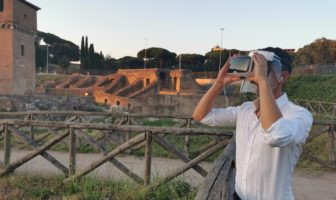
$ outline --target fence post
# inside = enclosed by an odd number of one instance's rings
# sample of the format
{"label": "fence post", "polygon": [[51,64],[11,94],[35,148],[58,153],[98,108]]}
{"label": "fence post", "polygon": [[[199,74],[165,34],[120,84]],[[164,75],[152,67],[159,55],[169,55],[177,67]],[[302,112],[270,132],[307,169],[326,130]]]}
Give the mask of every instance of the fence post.
{"label": "fence post", "polygon": [[[127,125],[131,125],[131,118],[129,114],[127,116]],[[126,132],[125,139],[125,141],[128,141],[130,137],[130,132]]]}
{"label": "fence post", "polygon": [[8,167],[6,166],[10,165],[11,148],[11,135],[8,129],[8,124],[4,124],[4,167]]}
{"label": "fence post", "polygon": [[150,132],[146,132],[145,150],[145,164],[144,181],[144,185],[147,186],[150,184],[151,178],[151,160],[152,142],[152,132],[148,131]]}
{"label": "fence post", "polygon": [[[30,126],[30,136],[33,141],[34,139],[34,137],[33,126]],[[29,119],[29,120],[33,120],[33,115],[31,112]]]}
{"label": "fence post", "polygon": [[327,146],[329,158],[329,161],[333,163],[336,161],[335,153],[334,148],[334,138],[335,140],[334,135],[335,125],[331,125],[329,126],[328,139]]}
{"label": "fence post", "polygon": [[[184,151],[189,158],[190,141],[190,135],[186,135],[185,137],[184,146]],[[191,128],[191,120],[189,117],[187,120],[187,128]]]}
{"label": "fence post", "polygon": [[75,133],[74,128],[69,128],[69,176],[74,175],[76,172],[76,137]]}

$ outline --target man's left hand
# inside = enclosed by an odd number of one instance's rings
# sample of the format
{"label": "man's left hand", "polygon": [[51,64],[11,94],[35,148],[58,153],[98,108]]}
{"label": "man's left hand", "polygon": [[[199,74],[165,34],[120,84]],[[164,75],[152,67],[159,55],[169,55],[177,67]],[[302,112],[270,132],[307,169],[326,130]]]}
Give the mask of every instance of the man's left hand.
{"label": "man's left hand", "polygon": [[268,80],[267,72],[268,70],[267,65],[267,61],[266,59],[263,55],[256,52],[255,52],[252,57],[254,62],[255,67],[254,68],[254,81],[258,83],[260,83],[262,81]]}

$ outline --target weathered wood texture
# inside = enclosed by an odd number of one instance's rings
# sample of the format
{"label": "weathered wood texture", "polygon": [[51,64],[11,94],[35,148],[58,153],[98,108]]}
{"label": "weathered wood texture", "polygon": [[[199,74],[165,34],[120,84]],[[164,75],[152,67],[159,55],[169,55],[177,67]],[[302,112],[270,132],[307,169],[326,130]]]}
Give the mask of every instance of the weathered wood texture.
{"label": "weathered wood texture", "polygon": [[304,107],[310,111],[314,114],[326,116],[330,117],[328,118],[336,119],[336,103],[332,102],[313,101],[303,100],[293,100],[293,102]]}
{"label": "weathered wood texture", "polygon": [[[138,183],[142,183],[144,182],[142,178],[141,178],[130,170],[115,158],[112,158],[108,161],[111,163],[116,167],[127,175],[131,178],[136,182]],[[95,149],[99,150],[101,154],[105,155],[108,153],[106,149],[101,145],[93,138],[89,135],[83,131],[79,130],[76,130],[76,134],[80,137],[84,138],[86,141],[88,143],[94,147]]]}
{"label": "weathered wood texture", "polygon": [[71,176],[63,181],[65,183],[69,182],[73,180],[81,177],[89,173],[106,162],[107,161],[119,154],[123,152],[133,146],[145,140],[145,134],[140,134],[130,139],[130,140],[123,144],[118,147],[106,155],[102,157],[98,160],[91,164],[89,166],[79,173],[75,174],[76,175]]}
{"label": "weathered wood texture", "polygon": [[76,135],[73,128],[69,128],[69,176],[70,176],[76,173],[76,145],[77,141],[76,139]]}
{"label": "weathered wood texture", "polygon": [[61,163],[58,161],[52,156],[46,152],[44,151],[49,148],[61,140],[65,138],[68,134],[69,133],[61,134],[59,135],[54,138],[42,146],[38,146],[31,138],[20,131],[13,127],[8,127],[9,130],[16,136],[20,138],[25,142],[33,147],[35,150],[22,158],[18,160],[13,162],[5,167],[5,169],[0,172],[0,176],[3,176],[9,173],[38,155],[42,156],[46,159],[52,164],[66,174],[68,173],[68,169]]}
{"label": "weathered wood texture", "polygon": [[226,147],[223,153],[214,161],[214,165],[211,171],[210,171],[203,184],[198,191],[197,196],[196,194],[195,200],[232,200],[233,198],[235,179],[235,171],[233,163],[235,155],[236,143],[234,137]]}
{"label": "weathered wood texture", "polygon": [[227,145],[227,142],[223,142],[225,141],[218,143],[218,144],[204,152],[192,160],[181,167],[177,169],[166,176],[160,179],[149,186],[148,189],[149,191],[155,189],[161,185],[166,183],[180,175],[190,169],[197,165],[201,162],[206,158],[223,148]]}
{"label": "weathered wood texture", "polygon": [[[177,157],[186,163],[190,162],[190,160],[188,156],[186,155],[174,145],[172,144],[171,144],[161,137],[157,135],[154,135],[153,137],[156,142],[164,148],[169,151],[176,155]],[[205,177],[207,175],[207,171],[203,169],[203,168],[198,165],[196,165],[192,168],[201,175]]]}
{"label": "weathered wood texture", "polygon": [[152,149],[152,134],[151,132],[147,132],[146,134],[145,149],[145,163],[144,180],[144,185],[147,186],[150,184],[151,178],[151,165],[152,155],[151,157]]}

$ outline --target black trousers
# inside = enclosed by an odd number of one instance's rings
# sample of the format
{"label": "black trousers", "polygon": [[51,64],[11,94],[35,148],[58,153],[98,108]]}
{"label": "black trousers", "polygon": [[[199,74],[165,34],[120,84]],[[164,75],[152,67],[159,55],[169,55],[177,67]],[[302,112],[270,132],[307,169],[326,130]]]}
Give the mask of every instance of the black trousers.
{"label": "black trousers", "polygon": [[241,200],[241,199],[235,191],[233,195],[233,200]]}

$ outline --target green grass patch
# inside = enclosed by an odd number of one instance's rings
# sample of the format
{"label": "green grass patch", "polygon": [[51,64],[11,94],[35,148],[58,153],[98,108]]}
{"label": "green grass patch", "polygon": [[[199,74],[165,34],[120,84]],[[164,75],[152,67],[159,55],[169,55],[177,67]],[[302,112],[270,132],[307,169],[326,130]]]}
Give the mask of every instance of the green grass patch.
{"label": "green grass patch", "polygon": [[313,75],[311,76],[299,76],[290,78],[286,85],[285,84],[284,90],[288,95],[290,99],[299,99],[313,101],[336,102],[336,75]]}
{"label": "green grass patch", "polygon": [[149,193],[145,193],[145,189],[144,187],[133,182],[124,181],[118,182],[107,180],[101,180],[87,177],[67,184],[63,184],[62,181],[64,177],[44,177],[22,176],[9,176],[0,179],[0,196],[6,199],[60,199],[97,200],[101,199],[114,200],[143,200],[147,199],[166,200],[187,200],[191,199],[195,196],[196,190],[187,183],[180,180],[173,181]]}

